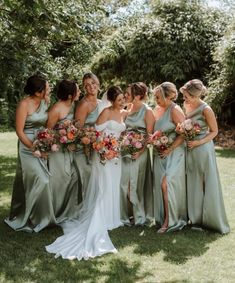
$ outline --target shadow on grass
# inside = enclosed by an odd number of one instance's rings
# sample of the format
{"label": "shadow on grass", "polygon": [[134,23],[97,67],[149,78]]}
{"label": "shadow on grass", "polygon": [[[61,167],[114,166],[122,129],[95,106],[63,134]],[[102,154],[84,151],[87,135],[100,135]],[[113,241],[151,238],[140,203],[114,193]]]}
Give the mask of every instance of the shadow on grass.
{"label": "shadow on grass", "polygon": [[10,157],[0,156],[0,188],[1,192],[11,192],[15,174],[16,168],[16,160],[18,160],[14,157]]}
{"label": "shadow on grass", "polygon": [[[56,259],[45,251],[45,245],[52,243],[62,232],[59,228],[55,227],[46,229],[38,234],[29,234],[22,232],[14,232],[8,226],[3,223],[3,219],[7,217],[9,212],[6,206],[0,206],[0,248],[1,252],[0,263],[0,281],[7,282],[35,282],[60,283],[64,282],[68,283],[73,282],[100,282],[101,280],[108,283],[115,282],[123,282],[131,283],[143,280],[152,274],[140,272],[141,264],[140,260],[134,261],[130,259],[123,260],[112,255],[106,255],[102,257],[87,261],[72,261],[64,260],[60,258]],[[194,231],[187,228],[182,231],[168,234],[160,235],[156,233],[156,228],[138,227],[123,227],[110,232],[111,239],[116,247],[120,251],[126,247],[133,247],[133,253],[137,255],[153,256],[160,252],[164,255],[163,260],[167,261],[173,264],[183,264],[193,257],[199,257],[209,250],[209,244],[221,237],[219,234],[207,231],[202,232],[198,231]],[[9,195],[12,187],[15,172],[16,162],[16,158],[0,156],[0,188],[3,193]],[[218,149],[216,152],[218,156],[229,158],[235,156],[235,151]],[[171,281],[171,283],[177,283],[177,281]],[[187,283],[189,281],[179,281]]]}
{"label": "shadow on grass", "polygon": [[229,158],[235,158],[235,150],[231,149],[216,148],[216,156],[220,157]]}
{"label": "shadow on grass", "polygon": [[[142,263],[138,257],[131,258],[123,259],[112,254],[110,254],[87,261],[71,261],[60,258],[55,259],[54,255],[48,254],[45,250],[45,246],[53,242],[62,232],[60,228],[56,227],[52,227],[44,230],[39,233],[34,233],[30,234],[22,232],[18,232],[12,231],[2,220],[8,215],[8,209],[2,206],[0,209],[0,229],[1,233],[0,242],[1,257],[0,258],[0,278],[5,282],[34,282],[38,283],[45,282],[49,283],[76,282],[119,282],[131,283],[140,282],[152,274],[145,272],[140,272]],[[160,252],[164,254],[163,260],[176,264],[182,264],[192,257],[199,257],[207,251],[210,243],[221,237],[219,234],[208,232],[202,232],[192,231],[188,228],[182,231],[169,234],[159,235],[156,232],[156,228],[134,227],[122,227],[110,232],[111,238],[114,244],[120,252],[127,247],[133,247],[133,253],[138,255],[153,256]]]}
{"label": "shadow on grass", "polygon": [[139,275],[139,271],[141,264],[140,262],[132,262],[131,264],[119,258],[115,258],[115,255],[110,254],[86,261],[71,261],[60,258],[55,259],[53,254],[48,254],[45,250],[45,246],[53,242],[56,238],[62,234],[61,228],[55,227],[51,227],[44,230],[39,233],[34,233],[16,232],[10,229],[7,225],[3,223],[3,219],[8,215],[8,208],[2,206],[0,209],[0,229],[1,233],[0,242],[1,257],[0,258],[0,279],[4,282],[34,282],[39,283],[44,282],[51,283],[90,282],[95,283],[100,281],[109,283],[118,282],[133,283],[144,278],[148,275],[152,274],[146,273]]}
{"label": "shadow on grass", "polygon": [[199,257],[205,253],[209,248],[209,244],[222,236],[220,234],[208,231],[196,231],[189,228],[185,228],[184,230],[177,232],[161,234],[157,234],[156,231],[157,231],[155,227],[150,228],[138,227],[127,228],[123,227],[110,233],[113,242],[115,246],[119,249],[125,248],[125,246],[134,246],[134,253],[141,255],[147,255],[151,256],[157,253],[162,252],[164,253],[164,260],[170,262],[174,264],[184,264],[188,260],[193,257]]}

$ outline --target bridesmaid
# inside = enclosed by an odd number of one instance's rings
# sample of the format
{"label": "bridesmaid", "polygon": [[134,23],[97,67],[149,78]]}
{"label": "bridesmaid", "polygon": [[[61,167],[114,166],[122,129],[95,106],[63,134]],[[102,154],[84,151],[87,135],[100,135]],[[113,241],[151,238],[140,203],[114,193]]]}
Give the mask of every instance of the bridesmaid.
{"label": "bridesmaid", "polygon": [[177,91],[175,85],[169,82],[165,82],[154,89],[154,95],[157,105],[155,109],[155,122],[154,131],[159,131],[168,133],[168,135],[173,141],[170,147],[160,153],[154,150],[153,170],[154,172],[153,180],[154,186],[154,211],[156,222],[162,226],[158,231],[158,233],[162,233],[170,231],[181,230],[186,224],[187,219],[186,200],[185,167],[185,151],[183,143],[183,139],[181,136],[177,136],[175,130],[177,124],[184,121],[184,116],[183,112],[179,106],[173,102],[177,97]]}
{"label": "bridesmaid", "polygon": [[35,75],[28,78],[27,83],[24,89],[24,92],[29,95],[21,100],[16,109],[16,133],[19,139],[18,150],[18,163],[15,181],[14,180],[10,217],[4,221],[13,229],[17,231],[21,230],[28,232],[38,232],[50,224],[55,223],[55,220],[49,183],[49,172],[47,166],[47,160],[42,158],[35,157],[32,152],[33,141],[35,138],[39,128],[45,126],[48,117],[47,112],[48,105],[46,101],[49,97],[50,88],[48,82],[44,79],[36,75]]}
{"label": "bridesmaid", "polygon": [[[78,180],[76,171],[74,163],[74,153],[67,150],[65,151],[59,150],[61,151],[50,153],[49,162],[49,169],[51,174],[50,179],[50,183],[52,194],[54,211],[57,222],[59,223],[69,218],[72,218],[75,213],[77,203],[78,185]],[[80,91],[76,82],[68,80],[63,80],[58,84],[57,95],[59,101],[53,105],[48,114],[47,128],[56,128],[66,120],[72,121],[74,118],[74,101],[78,100],[80,93]]]}
{"label": "bridesmaid", "polygon": [[[152,189],[151,183],[151,171],[149,151],[149,148],[143,148],[145,149],[133,154],[132,158],[126,157],[122,157],[121,197],[121,220],[126,225],[132,225],[130,224],[141,225],[145,224],[149,221],[153,220],[153,204]],[[147,95],[147,87],[143,82],[138,82],[130,85],[127,89],[125,95],[125,99],[128,106],[128,115],[125,122],[127,130],[138,129],[144,133],[148,134],[152,134],[153,131],[154,119],[153,111],[144,103]],[[133,222],[129,219],[130,214],[133,214]],[[149,180],[146,180],[147,176]]]}
{"label": "bridesmaid", "polygon": [[199,225],[213,229],[223,234],[228,233],[230,230],[226,215],[223,199],[220,179],[217,167],[215,152],[214,148],[213,139],[218,134],[218,128],[216,119],[213,111],[206,103],[202,101],[201,96],[205,94],[206,88],[201,81],[197,79],[193,79],[185,84],[180,90],[183,94],[184,102],[185,100],[184,106],[187,118],[197,122],[201,126],[201,130],[200,134],[196,136],[194,140],[187,142],[188,149],[187,154],[187,184],[188,206],[188,213],[190,221],[194,225]]}
{"label": "bridesmaid", "polygon": [[[97,99],[98,91],[99,93],[100,84],[98,79],[96,75],[92,73],[86,73],[83,77],[83,86],[86,93],[85,97],[80,100],[76,108],[75,115],[75,119],[81,127],[86,126],[94,126],[99,114],[99,107],[98,107],[100,100]],[[82,150],[75,153],[75,162],[77,170],[79,175],[79,179],[82,192],[82,199],[84,198],[84,194],[89,181],[90,176],[91,172],[91,166],[90,162],[87,158]]]}

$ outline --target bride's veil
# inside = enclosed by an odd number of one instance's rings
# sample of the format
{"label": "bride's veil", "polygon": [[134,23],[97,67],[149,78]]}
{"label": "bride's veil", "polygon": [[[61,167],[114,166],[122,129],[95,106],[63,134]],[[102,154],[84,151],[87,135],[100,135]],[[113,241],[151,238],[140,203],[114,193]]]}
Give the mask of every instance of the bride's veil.
{"label": "bride's veil", "polygon": [[100,101],[98,111],[99,114],[106,108],[111,106],[111,102],[107,99],[107,92],[105,92],[102,97],[101,99],[101,103]]}

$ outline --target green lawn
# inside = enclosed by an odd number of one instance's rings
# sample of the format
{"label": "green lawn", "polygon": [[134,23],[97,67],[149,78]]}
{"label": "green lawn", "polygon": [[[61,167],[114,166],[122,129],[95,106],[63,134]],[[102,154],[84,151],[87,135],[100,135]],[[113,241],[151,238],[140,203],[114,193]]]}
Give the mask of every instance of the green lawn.
{"label": "green lawn", "polygon": [[15,232],[11,230],[3,223],[3,219],[8,215],[11,191],[15,170],[17,141],[14,133],[0,133],[0,252],[0,283],[21,282],[53,283],[86,282],[121,282],[125,283],[132,282],[169,282],[173,283],[200,282],[235,282],[235,215],[234,211],[235,203],[235,151],[216,149],[219,169],[223,186],[224,199],[231,229],[231,234],[224,236],[212,232],[191,230],[187,228],[182,231],[169,234],[159,235],[154,227],[150,228],[133,227],[116,229],[110,233],[112,240],[120,252],[116,254],[110,254],[88,261],[72,261],[56,259],[52,255],[45,252],[44,246],[55,240],[62,232],[58,227],[47,229],[37,234],[29,234],[22,232]]}

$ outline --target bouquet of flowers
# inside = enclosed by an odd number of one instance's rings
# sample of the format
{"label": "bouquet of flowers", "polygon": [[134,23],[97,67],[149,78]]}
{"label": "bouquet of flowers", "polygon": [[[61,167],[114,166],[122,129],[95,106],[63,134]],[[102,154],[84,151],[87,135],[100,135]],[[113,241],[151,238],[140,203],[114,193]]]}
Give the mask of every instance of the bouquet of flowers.
{"label": "bouquet of flowers", "polygon": [[78,132],[76,141],[78,150],[81,146],[83,148],[84,154],[85,154],[87,158],[87,162],[89,162],[90,159],[93,151],[93,144],[96,140],[99,134],[98,133],[95,129],[94,127],[80,127],[79,129],[78,127]]}
{"label": "bouquet of flowers", "polygon": [[56,134],[54,130],[48,129],[47,128],[39,131],[38,132],[36,138],[33,143],[33,147],[32,149],[34,153],[34,155],[38,157],[42,157],[42,153],[44,153],[55,152],[59,150],[59,146],[58,146],[56,138]]}
{"label": "bouquet of flowers", "polygon": [[71,120],[66,120],[62,122],[61,122],[57,128],[56,127],[57,139],[61,147],[69,151],[73,151],[76,149],[76,145],[75,142],[78,134],[78,130],[73,124]]}
{"label": "bouquet of flowers", "polygon": [[120,147],[118,139],[115,136],[97,132],[97,138],[93,145],[94,150],[99,154],[101,164],[105,165],[107,160],[112,160],[110,159],[118,158],[120,153]]}
{"label": "bouquet of flowers", "polygon": [[152,145],[160,154],[162,152],[171,146],[174,141],[169,135],[169,133],[160,131],[156,131],[150,138],[148,143]]}
{"label": "bouquet of flowers", "polygon": [[176,132],[184,137],[186,141],[188,141],[194,139],[194,137],[200,133],[201,129],[200,125],[192,120],[190,119],[186,119],[184,122],[180,123],[176,126]]}
{"label": "bouquet of flowers", "polygon": [[122,155],[125,157],[130,157],[131,159],[132,154],[133,154],[140,151],[140,150],[144,148],[146,139],[146,133],[143,133],[137,130],[133,130],[129,131],[125,131],[124,134],[123,132],[120,139],[121,141],[120,143]]}

